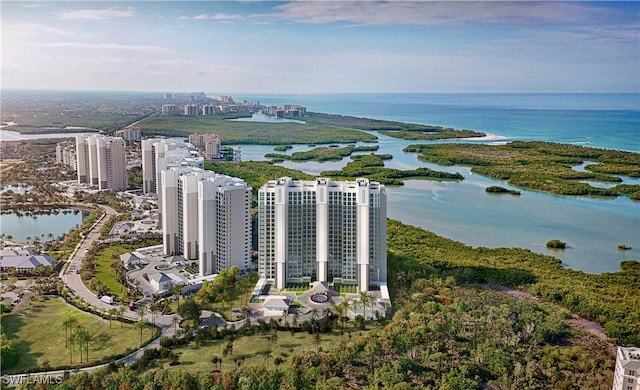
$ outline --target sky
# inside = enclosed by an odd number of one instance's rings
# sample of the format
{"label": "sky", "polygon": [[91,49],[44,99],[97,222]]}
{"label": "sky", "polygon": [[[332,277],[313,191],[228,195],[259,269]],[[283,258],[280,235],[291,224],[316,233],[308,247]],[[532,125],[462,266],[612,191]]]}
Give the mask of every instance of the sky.
{"label": "sky", "polygon": [[37,89],[255,93],[461,92],[640,92],[640,2],[471,2],[391,1],[382,2],[314,1],[279,2],[271,1],[198,1],[190,2],[156,1],[112,2],[89,1],[0,1],[1,40],[1,88]]}

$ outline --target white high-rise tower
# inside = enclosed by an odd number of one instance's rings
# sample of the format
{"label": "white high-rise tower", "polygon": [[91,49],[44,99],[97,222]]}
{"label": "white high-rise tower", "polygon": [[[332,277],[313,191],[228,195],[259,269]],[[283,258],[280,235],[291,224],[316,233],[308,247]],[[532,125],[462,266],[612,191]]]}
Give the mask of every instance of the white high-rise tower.
{"label": "white high-rise tower", "polygon": [[289,178],[281,178],[269,182],[260,189],[258,197],[259,211],[259,229],[258,233],[259,257],[258,269],[261,277],[273,282],[276,288],[284,288],[287,282],[296,282],[328,281],[357,285],[358,291],[368,291],[370,287],[386,284],[387,273],[386,254],[386,191],[383,185],[361,178],[353,182],[336,182],[323,178],[312,181],[295,181]]}
{"label": "white high-rise tower", "polygon": [[192,167],[175,167],[161,171],[162,212],[163,240],[164,253],[168,255],[180,255],[190,260],[199,259],[200,275],[204,276],[224,270],[236,265],[241,269],[249,268],[251,259],[251,188],[243,180]]}

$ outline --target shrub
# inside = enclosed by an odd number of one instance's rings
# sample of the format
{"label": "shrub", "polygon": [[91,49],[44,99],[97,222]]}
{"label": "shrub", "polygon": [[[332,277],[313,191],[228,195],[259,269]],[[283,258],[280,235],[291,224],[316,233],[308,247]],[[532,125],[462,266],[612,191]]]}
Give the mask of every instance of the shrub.
{"label": "shrub", "polygon": [[564,249],[566,248],[566,242],[561,241],[557,239],[552,239],[547,242],[546,245],[547,248]]}

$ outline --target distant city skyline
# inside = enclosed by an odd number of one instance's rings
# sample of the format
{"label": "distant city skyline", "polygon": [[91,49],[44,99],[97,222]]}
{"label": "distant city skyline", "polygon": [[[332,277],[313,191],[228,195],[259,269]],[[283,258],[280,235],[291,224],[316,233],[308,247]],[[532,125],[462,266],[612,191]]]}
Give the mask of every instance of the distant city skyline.
{"label": "distant city skyline", "polygon": [[240,94],[358,93],[375,92],[640,92],[640,2],[370,2],[305,1],[297,2],[251,1],[231,2],[196,1],[192,2],[154,1],[114,2],[1,1],[1,88],[16,89],[111,90],[126,91],[198,91]]}

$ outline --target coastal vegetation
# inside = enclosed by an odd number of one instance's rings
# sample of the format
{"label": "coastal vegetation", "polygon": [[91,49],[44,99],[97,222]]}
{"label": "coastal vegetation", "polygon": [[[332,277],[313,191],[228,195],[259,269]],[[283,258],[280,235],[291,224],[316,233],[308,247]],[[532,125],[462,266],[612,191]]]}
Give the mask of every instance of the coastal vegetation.
{"label": "coastal vegetation", "polygon": [[566,247],[566,242],[556,239],[552,239],[547,242],[546,245],[547,248],[558,249],[565,249]]}
{"label": "coastal vegetation", "polygon": [[391,253],[388,264],[394,264],[397,258],[404,261],[402,268],[407,275],[427,271],[453,277],[460,283],[491,283],[525,290],[546,302],[559,303],[572,311],[601,324],[612,341],[622,345],[640,345],[640,312],[627,310],[631,307],[640,307],[640,297],[633,293],[640,288],[640,262],[631,260],[621,262],[621,271],[611,273],[591,274],[563,267],[559,258],[536,253],[526,249],[512,248],[474,248],[461,243],[438,236],[428,231],[389,219],[388,228],[388,248]]}
{"label": "coastal vegetation", "polygon": [[362,142],[376,142],[376,136],[364,132],[344,127],[337,127],[322,125],[311,125],[302,123],[286,122],[281,123],[230,121],[218,116],[178,117],[167,117],[156,116],[146,119],[138,124],[142,131],[143,135],[186,136],[196,132],[215,133],[221,137],[223,144],[257,144],[270,145],[293,144],[320,144]]}
{"label": "coastal vegetation", "polygon": [[329,177],[335,180],[353,180],[359,177],[365,177],[371,180],[380,182],[381,184],[392,185],[404,185],[403,179],[455,180],[462,180],[465,178],[459,173],[451,173],[436,171],[422,167],[411,170],[403,170],[384,167],[384,160],[388,160],[392,159],[392,155],[388,154],[371,154],[369,155],[354,155],[350,157],[352,161],[348,163],[340,171],[325,171],[320,174],[324,177]]}
{"label": "coastal vegetation", "polygon": [[415,124],[399,122],[330,114],[311,112],[307,112],[304,118],[307,124],[334,126],[344,127],[368,131],[376,131],[392,137],[413,140],[424,140],[447,139],[475,137],[481,137],[486,135],[485,133],[469,130],[462,130],[438,126]]}
{"label": "coastal vegetation", "polygon": [[320,162],[327,161],[339,161],[343,158],[351,155],[356,152],[374,152],[378,150],[378,145],[366,146],[354,146],[350,145],[342,147],[332,145],[328,147],[317,147],[311,150],[302,152],[295,152],[290,155],[275,153],[269,153],[265,155],[265,157],[279,160],[302,161],[316,161]]}
{"label": "coastal vegetation", "polygon": [[[130,388],[148,387],[206,389],[248,388],[253,389],[295,388],[339,389],[362,388],[376,384],[379,388],[400,389],[423,388],[454,389],[489,388],[499,389],[520,388],[570,388],[609,389],[612,378],[614,355],[611,345],[587,332],[572,327],[573,314],[554,303],[539,303],[534,299],[514,297],[504,290],[463,279],[475,277],[490,278],[495,274],[509,280],[520,273],[503,269],[481,269],[474,267],[448,267],[441,263],[436,267],[406,254],[400,254],[395,246],[390,254],[389,280],[396,310],[392,318],[366,323],[362,321],[344,321],[338,306],[331,309],[334,313],[328,323],[294,326],[291,314],[252,326],[245,325],[236,330],[224,327],[199,328],[180,337],[160,340],[161,350],[147,350],[141,360],[128,368],[111,367],[91,374],[73,375],[57,388],[94,388],[93,383],[105,383]],[[416,231],[428,233],[390,220],[395,240],[409,239],[404,248],[423,249]],[[515,283],[527,284],[527,272],[521,272]],[[449,251],[446,240],[433,235]],[[431,241],[425,244],[437,252]],[[443,254],[447,258],[458,255],[453,253]]]}
{"label": "coastal vegetation", "polygon": [[514,195],[521,195],[520,191],[514,190],[510,190],[504,187],[500,186],[489,186],[484,190],[488,193],[495,193],[500,194],[504,193]]}
{"label": "coastal vegetation", "polygon": [[[463,144],[427,144],[407,146],[403,151],[420,153],[418,156],[421,160],[442,165],[468,165],[473,167],[472,172],[498,179],[520,187],[563,195],[585,195],[608,196],[628,195],[631,199],[640,200],[640,185],[619,184],[611,188],[602,188],[594,187],[582,181],[596,181],[608,183],[619,183],[623,180],[618,175],[624,175],[632,177],[640,177],[640,153],[536,141],[532,142],[515,141],[505,145]],[[587,162],[584,173],[572,168]]]}
{"label": "coastal vegetation", "polygon": [[205,162],[205,169],[214,171],[214,172],[241,178],[247,182],[252,188],[254,194],[257,194],[260,187],[270,180],[282,177],[290,177],[296,180],[313,180],[314,176],[295,170],[279,166],[267,161],[250,161],[246,162]]}
{"label": "coastal vegetation", "polygon": [[293,148],[293,146],[291,145],[278,145],[274,147],[274,151],[276,151],[283,152]]}

